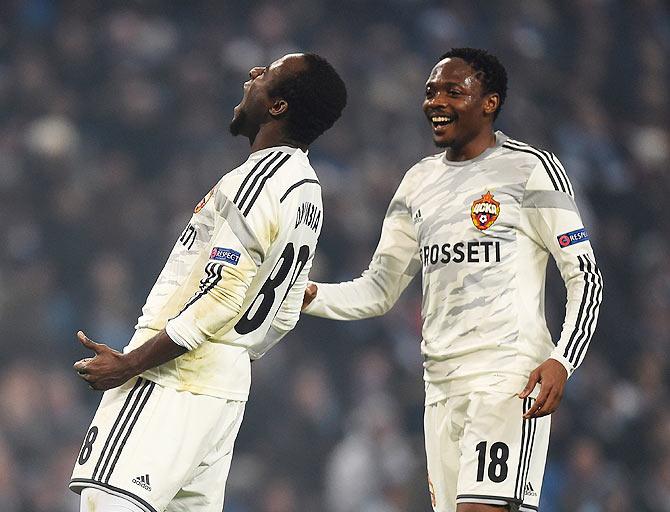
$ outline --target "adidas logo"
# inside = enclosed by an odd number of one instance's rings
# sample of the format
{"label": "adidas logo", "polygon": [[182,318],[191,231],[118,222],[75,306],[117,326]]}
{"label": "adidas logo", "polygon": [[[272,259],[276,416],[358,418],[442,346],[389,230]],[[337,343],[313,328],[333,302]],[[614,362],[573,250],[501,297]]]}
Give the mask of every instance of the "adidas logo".
{"label": "adidas logo", "polygon": [[418,223],[423,221],[423,220],[420,209],[418,209],[414,215],[413,219],[414,223]]}
{"label": "adidas logo", "polygon": [[537,494],[532,486],[530,482],[526,482],[525,488],[524,491],[524,496],[537,496]]}
{"label": "adidas logo", "polygon": [[138,485],[148,491],[152,491],[149,480],[149,476],[147,473],[146,475],[137,477],[132,480],[132,482]]}

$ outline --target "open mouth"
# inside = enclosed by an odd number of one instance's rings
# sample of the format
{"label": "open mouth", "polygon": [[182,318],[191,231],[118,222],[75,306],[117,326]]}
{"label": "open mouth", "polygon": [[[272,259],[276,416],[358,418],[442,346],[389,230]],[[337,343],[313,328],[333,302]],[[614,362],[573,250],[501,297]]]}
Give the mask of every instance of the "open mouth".
{"label": "open mouth", "polygon": [[434,128],[446,127],[447,125],[452,124],[455,120],[455,118],[451,116],[432,116],[430,119],[432,124]]}

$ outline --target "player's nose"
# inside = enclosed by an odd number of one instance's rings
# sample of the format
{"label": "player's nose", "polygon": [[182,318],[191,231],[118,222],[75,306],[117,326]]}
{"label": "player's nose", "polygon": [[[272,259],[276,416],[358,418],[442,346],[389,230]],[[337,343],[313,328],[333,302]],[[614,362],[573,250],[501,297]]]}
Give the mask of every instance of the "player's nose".
{"label": "player's nose", "polygon": [[263,73],[264,67],[257,66],[252,68],[251,68],[249,72],[249,76],[251,79],[255,79]]}
{"label": "player's nose", "polygon": [[427,113],[437,110],[443,109],[445,106],[444,102],[437,100],[433,95],[433,97],[425,99],[423,105],[423,110]]}
{"label": "player's nose", "polygon": [[424,102],[424,107],[433,108],[443,107],[449,105],[449,100],[447,95],[443,94],[436,93],[431,96],[426,98]]}

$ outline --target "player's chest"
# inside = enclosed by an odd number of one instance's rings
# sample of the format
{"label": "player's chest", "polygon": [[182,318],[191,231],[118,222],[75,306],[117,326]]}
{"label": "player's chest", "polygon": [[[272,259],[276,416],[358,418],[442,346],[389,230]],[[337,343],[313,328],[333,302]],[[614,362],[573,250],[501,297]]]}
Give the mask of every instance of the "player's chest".
{"label": "player's chest", "polygon": [[504,180],[485,174],[463,173],[432,180],[426,180],[425,184],[417,186],[408,199],[415,234],[420,245],[448,243],[452,245],[460,242],[465,243],[491,240],[506,241],[515,239],[520,217],[520,208],[526,183],[514,178]]}

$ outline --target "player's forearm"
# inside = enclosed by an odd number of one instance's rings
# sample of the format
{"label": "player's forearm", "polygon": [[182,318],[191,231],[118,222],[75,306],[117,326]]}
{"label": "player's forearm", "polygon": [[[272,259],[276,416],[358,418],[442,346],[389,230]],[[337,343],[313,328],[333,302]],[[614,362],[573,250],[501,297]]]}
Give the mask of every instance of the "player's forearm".
{"label": "player's forearm", "polygon": [[306,314],[337,320],[358,320],[383,315],[394,305],[400,294],[411,280],[412,276],[387,273],[382,272],[368,271],[361,277],[349,282],[334,284],[328,284],[316,283],[318,288],[315,300],[303,310]]}
{"label": "player's forearm", "polygon": [[603,280],[592,253],[587,253],[576,256],[577,263],[572,265],[565,261],[560,261],[561,272],[564,277],[567,293],[566,315],[561,336],[557,345],[552,354],[552,358],[557,359],[566,367],[569,375],[580,365],[584,358],[592,337],[595,330],[602,298],[603,288]]}
{"label": "player's forearm", "polygon": [[234,325],[233,321],[238,317],[248,288],[256,272],[256,267],[250,267],[244,272],[235,267],[218,265],[212,273],[215,277],[206,289],[198,291],[187,303],[179,315],[168,321],[165,329],[170,338],[177,344],[189,350],[193,350],[206,341],[217,343]]}
{"label": "player's forearm", "polygon": [[187,352],[187,349],[175,343],[168,335],[164,329],[142,345],[123,356],[127,363],[130,373],[132,373],[129,378],[136,376],[147,370],[165,363]]}

